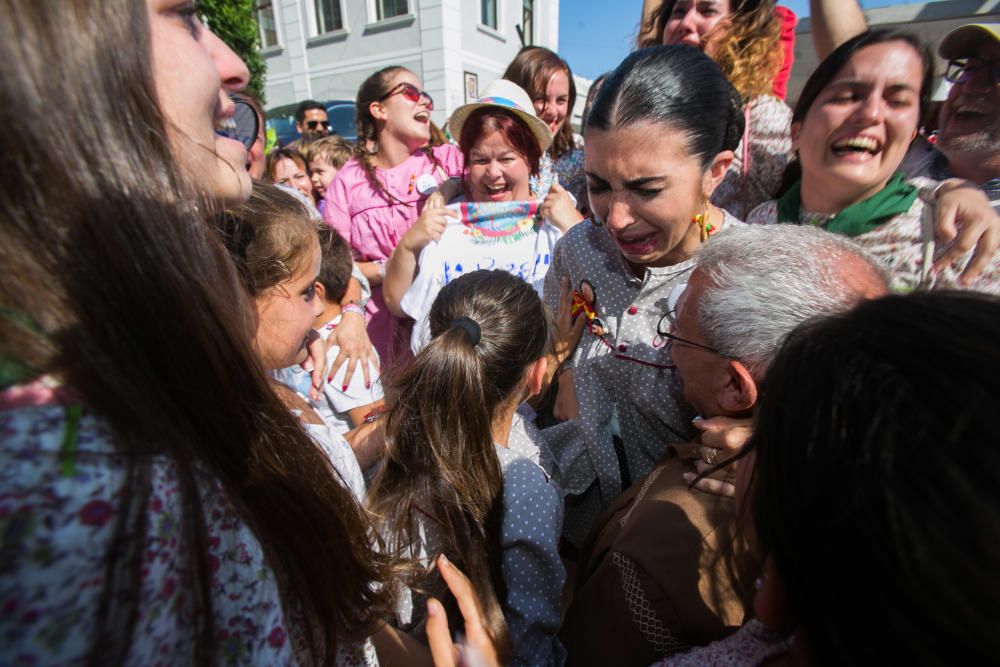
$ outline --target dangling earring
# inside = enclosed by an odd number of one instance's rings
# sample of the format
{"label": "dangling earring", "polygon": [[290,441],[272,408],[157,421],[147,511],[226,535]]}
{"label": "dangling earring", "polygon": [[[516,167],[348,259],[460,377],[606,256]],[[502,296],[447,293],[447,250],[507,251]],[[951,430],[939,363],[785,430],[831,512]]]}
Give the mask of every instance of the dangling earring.
{"label": "dangling earring", "polygon": [[700,232],[700,241],[705,242],[711,235],[715,233],[716,229],[709,221],[709,214],[708,203],[706,199],[703,212],[696,215],[692,218],[692,224],[698,225]]}

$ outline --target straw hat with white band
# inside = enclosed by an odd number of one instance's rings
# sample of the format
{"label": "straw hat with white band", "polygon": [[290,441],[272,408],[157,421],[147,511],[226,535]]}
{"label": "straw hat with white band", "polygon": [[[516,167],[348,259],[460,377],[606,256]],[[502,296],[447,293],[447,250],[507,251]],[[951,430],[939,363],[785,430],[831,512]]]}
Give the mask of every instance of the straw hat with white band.
{"label": "straw hat with white band", "polygon": [[476,102],[463,105],[453,112],[448,122],[448,128],[451,135],[455,140],[459,140],[465,122],[472,113],[484,107],[501,108],[513,113],[528,126],[536,138],[543,153],[547,150],[552,141],[552,135],[546,123],[536,116],[531,98],[523,89],[512,82],[502,79],[497,79],[487,86],[483,96]]}

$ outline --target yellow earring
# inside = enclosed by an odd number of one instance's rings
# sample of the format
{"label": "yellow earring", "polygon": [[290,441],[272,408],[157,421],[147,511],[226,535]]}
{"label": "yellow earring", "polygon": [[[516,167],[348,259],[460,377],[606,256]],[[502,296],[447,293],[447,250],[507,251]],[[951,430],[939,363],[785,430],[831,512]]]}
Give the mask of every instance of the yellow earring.
{"label": "yellow earring", "polygon": [[706,200],[704,211],[696,215],[692,219],[692,224],[698,225],[700,232],[700,238],[701,242],[706,241],[716,230],[709,220],[709,213],[708,204]]}

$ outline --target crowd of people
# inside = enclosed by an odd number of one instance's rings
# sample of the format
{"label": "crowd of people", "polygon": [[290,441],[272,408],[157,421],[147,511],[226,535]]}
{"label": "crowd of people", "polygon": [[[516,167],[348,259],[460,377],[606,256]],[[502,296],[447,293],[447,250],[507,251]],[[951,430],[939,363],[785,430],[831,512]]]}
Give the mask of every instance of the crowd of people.
{"label": "crowd of people", "polygon": [[[767,665],[993,663],[1000,651],[999,461],[986,425],[1000,388],[1000,24],[961,25],[930,46],[903,29],[869,29],[857,2],[811,0],[812,29],[821,60],[791,108],[785,103],[797,18],[772,0],[644,0],[634,51],[593,83],[578,134],[570,123],[577,95],[570,65],[550,49],[526,46],[478,99],[454,109],[440,129],[418,73],[396,65],[373,72],[357,90],[357,141],[332,135],[324,106],[305,100],[294,115],[299,139],[266,152],[264,110],[246,92],[248,68],[181,0],[1,0],[2,90],[1,250],[8,277],[0,287],[0,664],[471,665]],[[935,76],[932,46],[946,62],[950,91],[937,119],[928,117]]]}

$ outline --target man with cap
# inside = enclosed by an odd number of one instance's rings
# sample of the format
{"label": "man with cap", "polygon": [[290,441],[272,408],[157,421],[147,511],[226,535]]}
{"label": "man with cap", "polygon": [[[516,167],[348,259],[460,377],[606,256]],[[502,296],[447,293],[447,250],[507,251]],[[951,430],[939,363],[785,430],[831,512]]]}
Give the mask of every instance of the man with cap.
{"label": "man with cap", "polygon": [[953,175],[977,183],[986,193],[995,209],[1000,207],[1000,23],[964,25],[954,30],[943,39],[938,53],[949,62],[944,77],[953,84],[941,113],[937,146],[943,158],[931,162],[929,175],[937,181]]}

